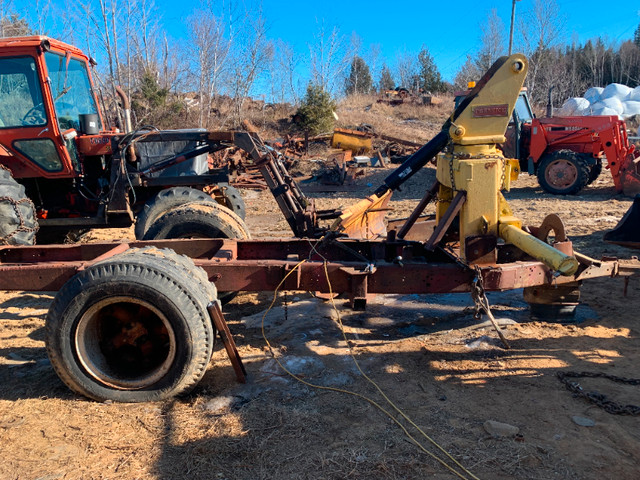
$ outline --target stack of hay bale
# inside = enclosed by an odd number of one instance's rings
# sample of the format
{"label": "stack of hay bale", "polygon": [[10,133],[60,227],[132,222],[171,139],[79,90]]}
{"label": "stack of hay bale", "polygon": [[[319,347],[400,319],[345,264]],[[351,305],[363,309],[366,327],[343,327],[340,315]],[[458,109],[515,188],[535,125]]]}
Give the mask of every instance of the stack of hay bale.
{"label": "stack of hay bale", "polygon": [[[598,115],[617,115],[620,119],[627,120],[635,116],[640,117],[640,86],[633,88],[616,83],[612,83],[603,88],[601,87],[593,87],[588,89],[585,93],[583,97],[576,97],[567,99],[556,115],[563,116]],[[637,134],[640,135],[640,129]]]}

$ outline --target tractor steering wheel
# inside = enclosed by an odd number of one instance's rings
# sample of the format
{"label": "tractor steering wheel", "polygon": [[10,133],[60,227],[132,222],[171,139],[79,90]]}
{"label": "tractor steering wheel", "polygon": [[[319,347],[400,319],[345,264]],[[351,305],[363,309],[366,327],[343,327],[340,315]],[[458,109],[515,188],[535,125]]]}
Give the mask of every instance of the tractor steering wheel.
{"label": "tractor steering wheel", "polygon": [[23,117],[21,121],[22,125],[26,126],[35,125],[41,125],[46,123],[46,117],[44,111],[44,106],[42,101],[38,104],[29,109]]}

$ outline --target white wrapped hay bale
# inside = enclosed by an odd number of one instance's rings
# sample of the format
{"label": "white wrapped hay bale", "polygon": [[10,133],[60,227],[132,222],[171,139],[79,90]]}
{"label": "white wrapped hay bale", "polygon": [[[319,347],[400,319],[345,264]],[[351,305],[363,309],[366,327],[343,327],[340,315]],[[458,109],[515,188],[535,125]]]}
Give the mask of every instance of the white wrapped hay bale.
{"label": "white wrapped hay bale", "polygon": [[[624,108],[622,102],[618,98],[614,97],[609,97],[611,98],[604,99],[590,106],[591,115],[622,115]],[[600,111],[605,108],[611,113],[593,113],[599,111]]]}
{"label": "white wrapped hay bale", "polygon": [[591,87],[585,92],[584,97],[587,100],[592,104],[598,102],[604,89],[603,87]]}
{"label": "white wrapped hay bale", "polygon": [[591,105],[591,107],[588,111],[588,115],[600,116],[604,116],[613,115],[620,116],[620,112],[619,114],[618,111],[606,106],[601,102]]}
{"label": "white wrapped hay bale", "polygon": [[584,98],[578,97],[573,97],[565,101],[558,113],[558,115],[563,116],[573,116],[582,115],[584,111],[590,107],[590,102]]}
{"label": "white wrapped hay bale", "polygon": [[640,86],[636,86],[630,93],[628,99],[630,101],[640,101]]}
{"label": "white wrapped hay bale", "polygon": [[640,101],[635,101],[629,100],[623,103],[623,112],[622,114],[625,118],[636,115],[640,115]]}
{"label": "white wrapped hay bale", "polygon": [[631,88],[625,85],[620,84],[616,83],[613,83],[606,86],[602,92],[600,96],[600,101],[607,100],[605,99],[615,98],[621,101],[627,100],[632,90]]}

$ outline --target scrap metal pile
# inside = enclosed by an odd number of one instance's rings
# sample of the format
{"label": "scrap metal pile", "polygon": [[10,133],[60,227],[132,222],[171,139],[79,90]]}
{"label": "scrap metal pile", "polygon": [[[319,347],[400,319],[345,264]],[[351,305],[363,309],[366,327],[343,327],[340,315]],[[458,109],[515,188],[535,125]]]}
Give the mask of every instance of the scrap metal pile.
{"label": "scrap metal pile", "polygon": [[[391,164],[400,164],[423,145],[404,139],[376,133],[370,125],[363,124],[353,129],[336,128],[332,134],[299,137],[290,135],[270,141],[265,141],[265,145],[274,153],[288,171],[293,171],[297,181],[317,182],[322,185],[347,186],[353,185],[358,177],[364,174],[364,167],[378,167],[385,168]],[[230,175],[230,182],[234,187],[263,190],[268,187],[259,171],[259,167],[245,150],[237,147],[232,147],[209,154],[209,168],[228,168]],[[249,131],[256,131],[255,127],[245,122],[245,128]]]}

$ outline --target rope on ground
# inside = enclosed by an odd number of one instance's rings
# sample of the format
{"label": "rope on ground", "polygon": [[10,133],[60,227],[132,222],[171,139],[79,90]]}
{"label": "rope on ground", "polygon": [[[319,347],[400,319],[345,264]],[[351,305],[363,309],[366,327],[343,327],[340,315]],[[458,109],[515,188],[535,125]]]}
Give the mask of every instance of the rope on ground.
{"label": "rope on ground", "polygon": [[308,260],[303,259],[294,266],[284,277],[276,287],[271,303],[263,315],[261,322],[261,331],[270,353],[282,370],[300,383],[316,389],[341,393],[353,396],[365,401],[378,409],[394,422],[417,447],[459,478],[466,480],[480,480],[464,467],[449,453],[429,436],[398,407],[397,407],[373,380],[365,374],[358,363],[346,336],[340,314],[334,301],[332,289],[327,267],[326,258],[323,264],[330,295],[332,306],[337,315],[339,326],[351,357],[362,376],[375,387],[389,405],[397,412],[426,439],[459,467],[463,473],[458,471],[444,460],[424,447],[391,412],[374,400],[366,396],[353,391],[314,384],[303,379],[293,373],[286,368],[275,354],[273,348],[266,335],[264,323],[266,316],[272,309],[277,299],[278,292],[289,276]]}

